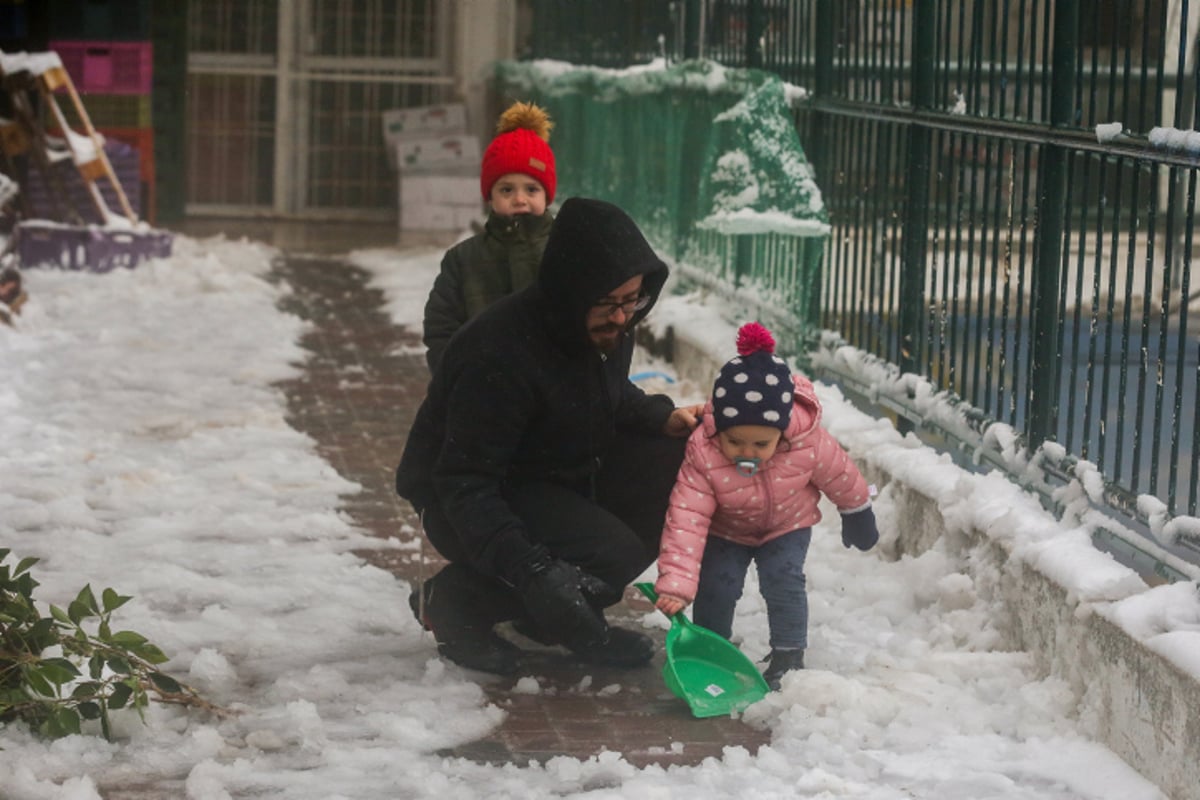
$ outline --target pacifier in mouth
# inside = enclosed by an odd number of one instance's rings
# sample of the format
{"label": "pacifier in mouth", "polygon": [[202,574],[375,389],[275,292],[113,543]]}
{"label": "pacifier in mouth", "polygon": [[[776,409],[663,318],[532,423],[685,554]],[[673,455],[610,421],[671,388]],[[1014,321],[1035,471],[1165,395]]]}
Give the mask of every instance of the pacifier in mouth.
{"label": "pacifier in mouth", "polygon": [[735,468],[738,474],[745,477],[752,477],[756,474],[761,462],[760,458],[755,457],[751,458],[739,458],[734,461]]}

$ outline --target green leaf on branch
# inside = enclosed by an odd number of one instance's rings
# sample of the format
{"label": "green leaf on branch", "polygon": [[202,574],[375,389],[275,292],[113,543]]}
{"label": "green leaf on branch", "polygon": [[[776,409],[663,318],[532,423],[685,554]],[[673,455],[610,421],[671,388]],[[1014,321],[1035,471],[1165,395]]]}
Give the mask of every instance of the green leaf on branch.
{"label": "green leaf on branch", "polygon": [[124,707],[132,694],[132,689],[127,683],[116,683],[108,699],[108,707],[111,709],[119,709]]}
{"label": "green leaf on branch", "polygon": [[91,681],[79,684],[72,690],[72,698],[87,700],[98,696],[104,688],[104,684],[97,681]]}
{"label": "green leaf on branch", "polygon": [[60,707],[55,709],[47,719],[45,724],[50,736],[57,738],[68,735],[81,733],[79,713],[73,709],[64,707]]}
{"label": "green leaf on branch", "polygon": [[169,676],[160,672],[149,672],[149,678],[153,685],[161,691],[170,694],[177,694],[182,692],[183,688],[179,683]]}
{"label": "green leaf on branch", "polygon": [[[131,599],[109,588],[100,590],[101,604],[88,584],[65,607],[51,604],[45,617],[31,595],[38,584],[29,570],[39,560],[25,557],[13,569],[9,563],[0,563],[0,723],[22,722],[45,737],[58,737],[80,733],[81,720],[99,720],[101,735],[111,740],[109,710],[133,707],[145,721],[144,710],[151,700],[149,689],[154,688],[162,700],[196,706],[220,712],[170,676],[151,667],[169,660],[165,654],[144,636],[131,630],[111,630],[111,614]],[[5,562],[12,551],[0,547],[0,562]]]}
{"label": "green leaf on branch", "polygon": [[89,583],[79,592],[76,598],[76,602],[78,602],[85,606],[92,614],[99,614],[100,610]]}
{"label": "green leaf on branch", "polygon": [[144,636],[132,631],[119,631],[105,639],[113,644],[129,650],[134,650],[149,641]]}
{"label": "green leaf on branch", "polygon": [[107,613],[115,610],[129,601],[133,597],[120,595],[110,588],[105,588],[102,593],[103,610]]}
{"label": "green leaf on branch", "polygon": [[95,654],[90,657],[88,663],[90,677],[94,680],[98,680],[103,676],[104,658],[101,654]]}
{"label": "green leaf on branch", "polygon": [[150,664],[155,665],[161,664],[167,661],[168,657],[156,646],[148,642],[136,649],[135,653]]}
{"label": "green leaf on branch", "polygon": [[28,572],[16,578],[14,582],[20,595],[26,598],[31,598],[34,589],[38,584]]}
{"label": "green leaf on branch", "polygon": [[63,658],[51,658],[42,660],[40,666],[41,674],[48,680],[58,686],[71,682],[81,674],[73,663]]}
{"label": "green leaf on branch", "polygon": [[58,642],[57,638],[54,632],[55,625],[53,620],[49,618],[40,618],[30,626],[26,639],[30,647],[38,652]]}
{"label": "green leaf on branch", "polygon": [[22,680],[35,692],[42,697],[49,698],[55,696],[55,689],[42,673],[39,667],[35,664],[24,664],[21,669]]}
{"label": "green leaf on branch", "polygon": [[76,599],[70,602],[68,606],[68,616],[71,623],[78,625],[85,619],[93,616],[90,608],[85,604]]}

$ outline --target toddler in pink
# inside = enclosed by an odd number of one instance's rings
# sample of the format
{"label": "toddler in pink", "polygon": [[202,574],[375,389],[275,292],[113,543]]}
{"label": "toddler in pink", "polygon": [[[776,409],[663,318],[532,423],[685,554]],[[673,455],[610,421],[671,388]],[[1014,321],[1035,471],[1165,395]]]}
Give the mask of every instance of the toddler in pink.
{"label": "toddler in pink", "polygon": [[838,442],[821,425],[821,407],[810,380],[791,373],[783,359],[775,355],[773,335],[758,323],[747,323],[738,331],[738,355],[722,366],[700,424],[691,435],[671,497],[661,541],[656,587],[658,608],[670,616],[694,602],[693,621],[727,638],[731,637],[734,608],[742,593],[749,562],[756,562],[761,592],[767,605],[771,651],[764,676],[772,689],[778,689],[784,673],[802,667],[807,641],[808,610],[804,566],[813,527],[822,517],[817,505],[823,493],[841,512],[843,544],[868,551],[879,537],[865,479]]}

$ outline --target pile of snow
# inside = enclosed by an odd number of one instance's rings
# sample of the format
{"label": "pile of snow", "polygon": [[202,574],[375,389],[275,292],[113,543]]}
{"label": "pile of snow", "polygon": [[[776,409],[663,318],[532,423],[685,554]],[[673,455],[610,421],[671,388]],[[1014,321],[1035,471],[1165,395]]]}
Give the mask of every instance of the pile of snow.
{"label": "pile of snow", "polygon": [[[256,244],[179,238],[173,258],[103,275],[29,270],[30,299],[15,329],[0,328],[0,540],[21,557],[38,556],[39,601],[64,605],[85,582],[135,597],[118,612],[120,626],[146,634],[173,658],[165,668],[236,714],[224,720],[155,704],[142,722],[124,715],[114,744],[93,735],[41,742],[16,723],[0,726],[0,787],[6,800],[94,800],[123,787],[200,800],[234,798],[489,798],[738,796],[894,798],[898,797],[1161,798],[1162,794],[1108,750],[1082,737],[1072,716],[1080,699],[1059,681],[1040,677],[1027,654],[1004,651],[996,610],[978,594],[964,566],[940,548],[894,562],[841,547],[836,514],[817,527],[809,560],[810,669],[785,679],[784,690],[746,712],[748,724],[769,727],[773,742],[754,754],[736,746],[695,767],[635,768],[620,756],[621,742],[591,759],[554,758],[546,764],[492,766],[439,757],[437,750],[475,740],[500,723],[504,711],[488,705],[473,675],[443,664],[406,609],[408,585],[352,556],[353,548],[390,546],[349,525],[338,496],[355,490],[318,456],[313,442],[285,424],[285,400],[273,383],[297,375],[304,322],[277,310],[285,288],[265,279],[273,251]],[[358,253],[385,291],[396,322],[413,328],[439,261],[431,253]],[[953,511],[993,515],[993,526],[1018,529],[1030,520],[1019,506],[1007,519],[983,494],[935,471]],[[734,627],[745,650],[756,657],[767,649],[766,614],[752,577]],[[826,391],[826,421],[842,436],[865,423]],[[1140,618],[1156,631],[1181,625],[1153,604]],[[536,674],[511,679],[518,692],[541,693]],[[886,496],[877,505],[885,539],[894,538]],[[613,693],[619,685],[595,686],[583,673],[576,692]],[[664,753],[688,748],[663,732]]]}

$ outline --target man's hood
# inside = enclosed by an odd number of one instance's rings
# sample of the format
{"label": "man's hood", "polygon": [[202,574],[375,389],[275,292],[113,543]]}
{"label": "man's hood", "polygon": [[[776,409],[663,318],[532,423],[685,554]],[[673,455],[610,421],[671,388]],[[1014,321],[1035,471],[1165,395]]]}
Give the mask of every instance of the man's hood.
{"label": "man's hood", "polygon": [[643,275],[643,292],[651,297],[650,305],[635,314],[634,321],[640,321],[652,308],[667,279],[669,268],[655,253],[633,220],[619,207],[601,200],[571,197],[561,207],[554,220],[540,266],[538,285],[547,302],[555,335],[561,336],[565,345],[579,347],[587,342],[586,319],[588,311],[594,303],[637,275]]}

